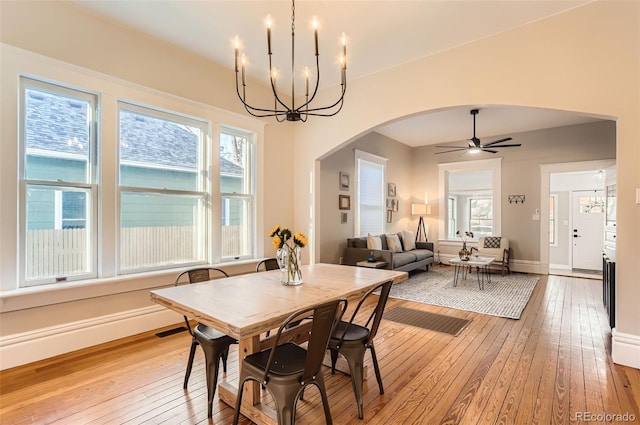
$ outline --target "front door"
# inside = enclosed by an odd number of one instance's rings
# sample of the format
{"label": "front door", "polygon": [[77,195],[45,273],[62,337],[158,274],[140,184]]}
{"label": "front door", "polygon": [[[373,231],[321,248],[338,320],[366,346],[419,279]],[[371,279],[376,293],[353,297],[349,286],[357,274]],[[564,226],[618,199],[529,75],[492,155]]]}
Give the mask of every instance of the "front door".
{"label": "front door", "polygon": [[573,269],[597,270],[602,270],[602,252],[604,241],[604,219],[605,197],[603,190],[590,190],[588,191],[576,191],[572,192],[573,201],[572,206],[572,233],[571,237],[572,245],[572,265]]}

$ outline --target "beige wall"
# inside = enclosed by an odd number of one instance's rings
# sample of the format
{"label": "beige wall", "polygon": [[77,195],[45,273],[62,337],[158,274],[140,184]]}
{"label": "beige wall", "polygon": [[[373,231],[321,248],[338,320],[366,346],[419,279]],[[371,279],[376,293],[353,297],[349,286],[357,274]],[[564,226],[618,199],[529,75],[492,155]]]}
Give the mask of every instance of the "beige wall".
{"label": "beige wall", "polygon": [[[640,119],[640,2],[596,2],[514,30],[354,81],[350,85],[343,111],[326,126],[326,121],[316,120],[296,129],[294,137],[302,142],[296,146],[295,194],[296,198],[295,218],[297,228],[313,229],[316,224],[309,213],[309,205],[314,205],[317,218],[321,210],[319,192],[313,198],[309,193],[310,179],[309,170],[317,170],[317,160],[347,142],[353,140],[373,127],[406,115],[450,106],[491,104],[533,106],[580,112],[616,120],[618,191],[618,253],[617,332],[630,336],[635,348],[640,345],[640,312],[637,307],[640,291],[635,270],[635,246],[640,233],[640,208],[635,203],[635,191],[640,185]],[[315,241],[317,248],[322,244],[321,235]],[[614,340],[614,360],[619,347]],[[510,193],[510,187],[505,187],[505,193]]]}
{"label": "beige wall", "polygon": [[[410,163],[413,149],[401,143],[374,132],[366,135],[354,142],[323,159],[320,166],[321,171],[320,178],[321,182],[320,197],[321,212],[319,217],[321,241],[320,252],[320,262],[338,263],[346,244],[346,239],[354,236],[355,200],[355,149],[382,157],[387,158],[386,177],[387,181],[396,184],[396,198],[399,202],[398,211],[392,214],[392,223],[386,223],[386,232],[391,233],[406,229],[416,230],[417,222],[413,225],[410,214],[410,205],[412,200],[413,188]],[[338,180],[340,171],[349,173],[351,183],[349,192],[339,190]],[[351,209],[347,211],[338,210],[338,197],[341,193],[351,196]],[[340,224],[340,212],[348,212],[348,224]]]}
{"label": "beige wall", "polygon": [[[227,124],[242,126],[251,121],[241,109],[232,84],[234,72],[201,57],[102,18],[72,4],[64,2],[4,2],[0,3],[0,42],[26,50],[76,66],[140,85],[144,87],[219,108],[231,120]],[[88,319],[151,306],[148,289],[127,291],[126,287],[148,286],[144,279],[133,279],[125,276],[119,283],[117,277],[97,288],[88,287],[83,290],[56,291],[39,297],[55,304],[25,309],[19,306],[32,304],[18,294],[3,292],[2,311],[13,310],[0,315],[0,337],[64,324],[84,321]],[[258,201],[258,255],[271,248],[270,240],[266,234],[273,224],[282,221],[293,223],[293,192],[292,188],[294,153],[291,127],[268,122],[257,144],[261,161],[257,178],[263,190]],[[15,205],[5,204],[1,209],[0,240],[4,241],[1,248],[0,275],[6,289],[7,278],[13,282],[15,273],[15,244],[8,242],[16,239],[15,227],[6,226],[6,221],[16,221]],[[9,182],[5,177],[15,172],[14,155],[3,155],[0,181]],[[3,122],[2,129],[3,150],[9,140],[17,140],[15,135],[7,131],[15,124]],[[171,283],[175,273],[161,273],[151,278],[158,286]],[[255,270],[253,265],[224,267],[232,273]],[[2,199],[13,198],[15,189],[2,185]],[[271,103],[271,98],[265,99],[266,90],[257,88],[255,99]],[[2,111],[15,111],[15,103],[2,101]],[[9,66],[4,55],[2,67]],[[8,76],[5,71],[5,77],[15,79],[15,75]]]}

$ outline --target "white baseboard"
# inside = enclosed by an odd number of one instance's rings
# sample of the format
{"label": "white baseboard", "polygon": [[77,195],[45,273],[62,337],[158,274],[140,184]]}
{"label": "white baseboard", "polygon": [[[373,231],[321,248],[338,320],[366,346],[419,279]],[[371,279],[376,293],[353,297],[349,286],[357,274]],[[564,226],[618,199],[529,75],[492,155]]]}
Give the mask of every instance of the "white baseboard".
{"label": "white baseboard", "polygon": [[179,323],[183,320],[182,316],[161,306],[152,306],[89,319],[7,336],[0,337],[0,370],[3,370],[103,343],[159,328]]}
{"label": "white baseboard", "polygon": [[551,269],[564,270],[572,270],[572,267],[568,266],[570,265],[562,264],[549,264],[549,268]]}
{"label": "white baseboard", "polygon": [[614,328],[612,331],[612,358],[615,363],[621,365],[640,369],[640,336],[629,334],[620,333]]}

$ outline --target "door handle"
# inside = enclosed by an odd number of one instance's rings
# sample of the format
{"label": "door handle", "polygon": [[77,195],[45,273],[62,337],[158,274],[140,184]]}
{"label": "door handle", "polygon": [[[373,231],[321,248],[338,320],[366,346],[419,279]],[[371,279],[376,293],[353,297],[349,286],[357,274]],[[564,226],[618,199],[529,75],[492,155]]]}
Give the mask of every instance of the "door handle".
{"label": "door handle", "polygon": [[575,238],[582,237],[576,234],[574,234],[573,237]]}

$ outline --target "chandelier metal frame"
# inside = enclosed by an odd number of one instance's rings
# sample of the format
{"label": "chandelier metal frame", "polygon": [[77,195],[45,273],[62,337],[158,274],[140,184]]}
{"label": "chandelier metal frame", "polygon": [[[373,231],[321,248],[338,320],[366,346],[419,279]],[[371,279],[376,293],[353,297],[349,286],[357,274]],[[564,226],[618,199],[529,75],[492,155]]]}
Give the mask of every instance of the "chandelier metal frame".
{"label": "chandelier metal frame", "polygon": [[277,70],[272,66],[271,28],[270,15],[267,19],[267,44],[269,63],[269,77],[274,98],[274,108],[263,108],[250,105],[246,100],[246,58],[242,55],[240,69],[239,65],[239,39],[235,38],[235,62],[236,90],[238,97],[249,114],[256,117],[275,117],[278,122],[291,121],[299,121],[306,122],[309,116],[315,116],[330,117],[336,115],[342,108],[346,91],[346,71],[347,67],[346,54],[346,36],[342,33],[342,49],[340,61],[340,97],[331,105],[319,107],[310,107],[318,91],[320,76],[317,22],[314,21],[315,58],[316,66],[316,77],[315,86],[310,97],[309,94],[309,70],[305,67],[305,101],[299,106],[295,106],[295,0],[292,0],[291,33],[291,106],[287,105],[281,98],[277,91]]}

